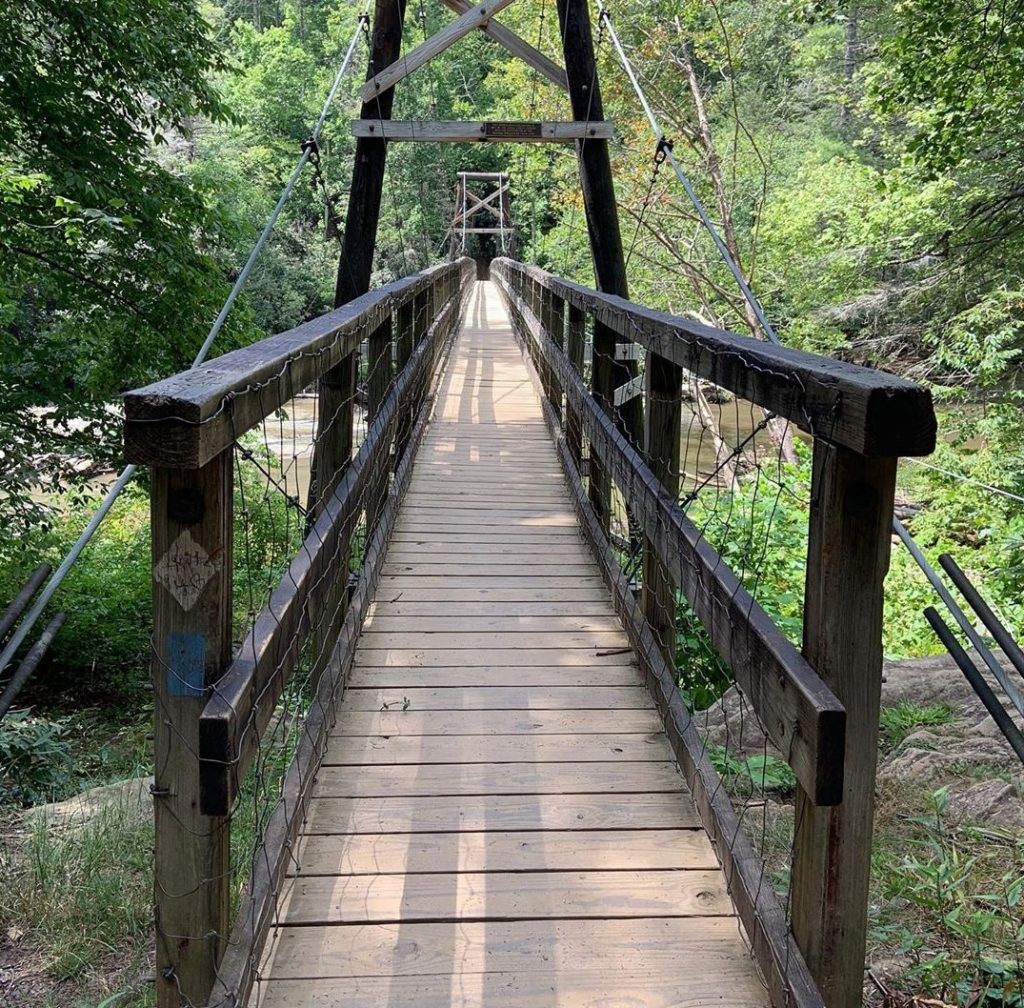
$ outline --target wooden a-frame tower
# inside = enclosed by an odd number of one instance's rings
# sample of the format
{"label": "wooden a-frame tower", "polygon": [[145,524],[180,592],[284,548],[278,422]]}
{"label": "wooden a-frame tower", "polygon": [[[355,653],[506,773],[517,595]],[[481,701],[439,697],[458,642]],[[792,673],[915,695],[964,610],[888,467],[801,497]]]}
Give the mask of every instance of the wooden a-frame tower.
{"label": "wooden a-frame tower", "polygon": [[[613,128],[605,120],[587,0],[556,0],[565,68],[555,63],[494,18],[516,0],[487,0],[472,7],[466,0],[442,0],[458,16],[442,30],[402,56],[401,47],[407,0],[375,0],[368,79],[359,93],[363,102],[360,118],[351,126],[357,142],[334,302],[338,307],[369,291],[389,142],[492,142],[575,143],[577,152],[582,193],[597,288],[628,299],[627,277],[608,144]],[[569,94],[572,119],[561,122],[393,122],[394,87],[464,37],[479,29]],[[314,459],[313,485],[319,483],[317,472],[341,473],[351,454],[350,434],[351,424],[343,421],[353,407],[357,380],[357,356],[355,352],[326,374],[320,385],[320,418],[342,419],[318,432],[318,459]],[[643,445],[643,416],[639,397],[614,408],[612,392],[636,378],[637,363],[616,351],[621,338],[599,322],[594,325],[594,385],[600,399],[635,445]]]}
{"label": "wooden a-frame tower", "polygon": [[[360,92],[363,103],[360,118],[352,124],[356,150],[335,303],[343,304],[368,291],[378,225],[388,142],[461,142],[576,143],[582,188],[597,284],[602,291],[628,296],[623,250],[616,206],[608,145],[613,129],[605,120],[596,66],[592,29],[586,0],[556,0],[565,64],[562,68],[494,18],[516,0],[487,0],[472,7],[466,0],[443,0],[458,16],[446,27],[402,56],[402,32],[407,0],[376,0],[368,78]],[[403,122],[391,120],[395,86],[460,40],[478,29],[568,93],[573,119],[561,122]]]}

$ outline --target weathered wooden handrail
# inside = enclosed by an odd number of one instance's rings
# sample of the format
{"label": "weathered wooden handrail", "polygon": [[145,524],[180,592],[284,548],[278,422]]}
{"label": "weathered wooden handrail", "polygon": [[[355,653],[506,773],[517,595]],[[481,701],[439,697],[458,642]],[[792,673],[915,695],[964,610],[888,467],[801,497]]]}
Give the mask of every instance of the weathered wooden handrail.
{"label": "weathered wooden handrail", "polygon": [[930,392],[919,385],[882,372],[769,343],[650,309],[554,276],[536,267],[505,259],[496,261],[501,274],[512,284],[516,276],[528,280],[654,354],[789,421],[818,438],[869,456],[914,456],[930,454],[935,448],[936,422]]}
{"label": "weathered wooden handrail", "polygon": [[399,311],[452,274],[452,264],[442,264],[374,290],[340,308],[297,327],[223,355],[195,368],[125,394],[125,455],[133,463],[188,469],[199,468],[230,447],[240,436],[317,381]]}
{"label": "weathered wooden handrail", "polygon": [[[385,286],[321,318],[126,396],[125,442],[129,459],[151,466],[151,519],[153,543],[153,679],[156,696],[155,771],[157,1001],[159,1008],[208,1002],[212,992],[224,1005],[244,1003],[258,956],[332,715],[330,702],[346,675],[387,536],[408,475],[413,446],[423,427],[423,404],[442,347],[456,325],[465,289],[474,274],[473,260],[463,259]],[[316,508],[305,543],[236,654],[232,655],[233,454],[237,439],[356,351],[365,339],[375,366],[368,389],[368,431],[354,458],[323,456],[340,471],[323,472],[326,499]],[[231,813],[241,778],[252,759],[308,636],[316,632],[327,656],[315,671],[316,706],[306,723],[237,921],[232,929],[229,911],[232,877],[230,858]],[[351,602],[345,589],[353,534],[364,511],[369,542]],[[335,426],[353,423],[350,408],[331,418]],[[353,444],[350,430],[336,433],[335,444]],[[392,341],[397,374],[391,377]],[[329,621],[318,615],[331,607]]]}
{"label": "weathered wooden handrail", "polygon": [[[883,581],[887,571],[897,455],[925,455],[934,448],[936,424],[928,391],[893,376],[762,342],[659,313],[554,277],[537,268],[502,259],[490,267],[540,376],[546,419],[553,430],[585,530],[600,560],[710,834],[731,880],[732,893],[776,1003],[852,1008],[861,1002],[880,688]],[[677,501],[683,369],[792,422],[815,436],[802,655],[786,640],[688,519]],[[672,618],[677,588],[685,595],[772,740],[791,764],[798,779],[790,916],[763,884],[756,854],[742,832],[675,685]],[[593,391],[582,382],[586,317],[646,349],[647,443],[638,449],[613,418],[609,392],[593,368]],[[642,598],[633,599],[608,539],[608,477],[614,480],[644,538]],[[590,497],[582,485],[583,435],[590,446]]]}
{"label": "weathered wooden handrail", "polygon": [[458,298],[451,296],[392,385],[363,442],[333,494],[307,536],[304,543],[209,698],[200,718],[201,809],[208,815],[225,815],[238,795],[241,779],[257,752],[260,738],[271,718],[284,687],[298,659],[297,645],[309,631],[310,615],[306,603],[312,587],[341,553],[347,555],[359,511],[365,507],[364,492],[379,480],[381,461],[390,453],[399,418],[412,402],[417,388],[433,364],[439,335],[447,332],[458,305]]}
{"label": "weathered wooden handrail", "polygon": [[818,805],[838,804],[842,797],[845,710],[835,696],[737,579],[735,575],[684,513],[677,500],[665,490],[642,457],[588,392],[585,383],[530,309],[513,289],[505,293],[539,349],[549,372],[555,377],[570,409],[580,418],[583,433],[620,490],[632,515],[649,534],[658,558],[684,592],[716,648],[732,670],[776,748],[785,754],[802,785]]}

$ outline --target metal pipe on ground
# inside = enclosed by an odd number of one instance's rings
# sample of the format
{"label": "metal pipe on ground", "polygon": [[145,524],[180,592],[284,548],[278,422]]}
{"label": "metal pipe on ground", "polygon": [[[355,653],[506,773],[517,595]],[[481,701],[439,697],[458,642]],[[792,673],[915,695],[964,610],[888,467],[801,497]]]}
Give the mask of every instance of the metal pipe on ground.
{"label": "metal pipe on ground", "polygon": [[13,677],[0,697],[0,722],[4,718],[16,699],[22,688],[41,663],[54,639],[64,623],[66,617],[64,613],[58,613],[49,623],[39,638],[19,665]]}
{"label": "metal pipe on ground", "polygon": [[41,564],[34,571],[22,589],[0,617],[0,643],[4,642],[16,623],[42,584],[52,571],[51,564]]}
{"label": "metal pipe on ground", "polygon": [[934,608],[930,606],[924,610],[925,617],[971,685],[1013,749],[1020,760],[1024,763],[1024,735],[1010,717],[979,670]]}

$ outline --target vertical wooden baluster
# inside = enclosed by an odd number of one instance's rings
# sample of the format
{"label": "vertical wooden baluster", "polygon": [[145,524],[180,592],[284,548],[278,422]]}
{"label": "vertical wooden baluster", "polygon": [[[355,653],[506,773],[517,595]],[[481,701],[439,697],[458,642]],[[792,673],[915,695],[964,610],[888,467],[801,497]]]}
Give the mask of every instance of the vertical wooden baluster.
{"label": "vertical wooden baluster", "polygon": [[[395,375],[401,374],[409,360],[414,346],[414,301],[410,297],[399,308],[397,314],[395,341]],[[405,409],[400,416],[396,436],[395,465],[399,462],[404,455],[412,427],[411,414]]]}
{"label": "vertical wooden baluster", "polygon": [[[367,419],[367,432],[377,416],[390,389],[393,378],[392,371],[392,341],[393,319],[390,315],[386,321],[371,333],[368,342]],[[367,543],[374,531],[387,492],[391,458],[391,451],[384,452],[378,474],[370,481],[367,497],[366,539]]]}
{"label": "vertical wooden baluster", "polygon": [[[556,296],[553,292],[549,292],[549,306],[548,310],[549,334],[555,346],[560,350],[564,350],[565,342],[566,306],[564,300]],[[557,379],[557,373],[553,367],[550,371],[551,393],[550,397],[552,405],[557,416],[561,421],[563,414],[563,391]]]}
{"label": "vertical wooden baluster", "polygon": [[230,817],[206,817],[199,812],[198,723],[208,689],[220,678],[230,659],[232,636],[232,544],[233,456],[229,449],[199,469],[183,470],[158,467],[152,470],[151,505],[153,582],[153,680],[155,692],[154,771],[156,968],[158,1008],[178,1008],[185,998],[189,1004],[205,1005],[214,985],[215,971],[230,929]]}
{"label": "vertical wooden baluster", "polygon": [[882,668],[883,583],[889,562],[897,459],[889,457],[872,458],[817,440],[814,451],[804,622],[804,655],[847,709],[843,802],[836,807],[816,807],[797,786],[795,852],[792,876],[792,925],[795,936],[829,1008],[855,1008],[862,1003],[866,937],[866,913],[870,867]]}
{"label": "vertical wooden baluster", "polygon": [[551,307],[552,295],[542,283],[536,280],[537,300],[537,315],[543,331],[543,335],[538,350],[538,361],[540,374],[545,396],[550,403],[554,404],[554,385],[551,365],[547,358],[546,338],[552,338],[552,328]]}
{"label": "vertical wooden baluster", "polygon": [[[567,351],[570,363],[578,374],[583,375],[586,331],[586,317],[582,309],[570,304],[568,308]],[[566,417],[566,433],[569,449],[578,469],[582,474],[582,432],[581,419],[567,403]]]}
{"label": "vertical wooden baluster", "polygon": [[[645,366],[646,420],[646,452],[649,465],[655,475],[673,498],[678,498],[682,407],[682,370],[680,366],[653,353],[648,353]],[[645,616],[658,639],[667,662],[673,667],[675,663],[675,617],[677,586],[658,559],[650,539],[645,536],[644,545],[643,588],[642,603]]]}

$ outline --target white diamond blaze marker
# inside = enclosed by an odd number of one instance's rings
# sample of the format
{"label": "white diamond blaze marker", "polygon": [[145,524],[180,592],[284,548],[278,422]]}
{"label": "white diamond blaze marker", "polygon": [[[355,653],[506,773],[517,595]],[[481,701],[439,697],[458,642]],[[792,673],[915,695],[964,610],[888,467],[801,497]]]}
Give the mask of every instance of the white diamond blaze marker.
{"label": "white diamond blaze marker", "polygon": [[173,542],[167,552],[154,568],[154,575],[157,581],[165,587],[184,610],[189,611],[194,607],[203,591],[219,570],[220,562],[212,559],[205,549],[194,540],[187,529]]}

